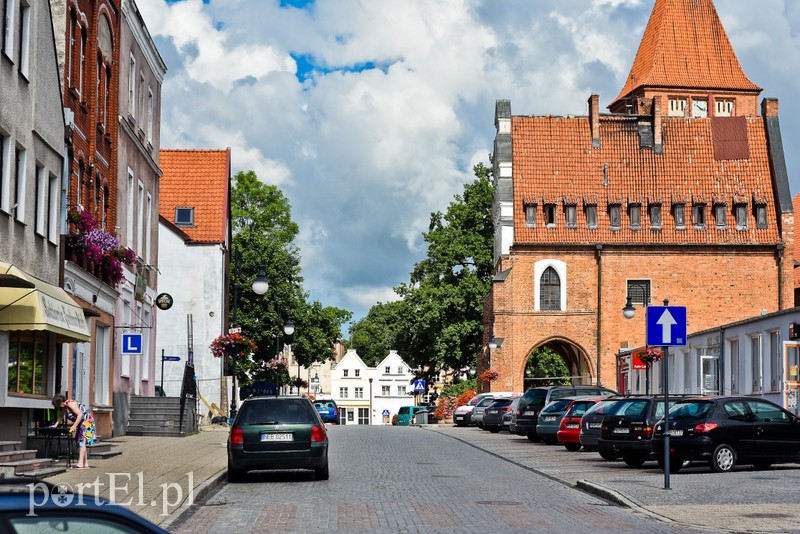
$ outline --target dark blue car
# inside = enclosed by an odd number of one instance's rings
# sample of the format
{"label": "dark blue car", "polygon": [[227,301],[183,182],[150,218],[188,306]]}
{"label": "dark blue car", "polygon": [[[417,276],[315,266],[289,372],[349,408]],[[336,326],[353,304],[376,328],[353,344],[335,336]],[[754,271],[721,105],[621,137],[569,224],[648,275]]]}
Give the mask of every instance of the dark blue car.
{"label": "dark blue car", "polygon": [[339,412],[335,401],[331,399],[321,399],[319,400],[315,400],[313,403],[319,414],[323,422],[338,424]]}

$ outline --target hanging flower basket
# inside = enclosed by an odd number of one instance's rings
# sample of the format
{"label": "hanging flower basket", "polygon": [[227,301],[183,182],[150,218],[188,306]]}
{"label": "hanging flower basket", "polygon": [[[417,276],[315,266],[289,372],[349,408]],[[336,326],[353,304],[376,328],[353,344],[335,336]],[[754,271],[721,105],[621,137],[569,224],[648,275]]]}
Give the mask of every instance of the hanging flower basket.
{"label": "hanging flower basket", "polygon": [[211,343],[210,347],[212,354],[216,357],[238,357],[253,353],[257,350],[257,345],[251,340],[238,333],[224,334],[219,336]]}
{"label": "hanging flower basket", "polygon": [[283,358],[274,358],[265,362],[265,366],[266,370],[273,372],[277,371],[281,372],[288,369],[289,363],[287,359]]}
{"label": "hanging flower basket", "polygon": [[308,388],[308,382],[305,380],[299,377],[294,377],[291,383],[294,387],[299,389],[304,388]]}
{"label": "hanging flower basket", "polygon": [[498,379],[499,375],[497,371],[492,369],[488,369],[480,374],[478,378],[480,382],[484,382],[484,383],[493,381]]}
{"label": "hanging flower basket", "polygon": [[136,262],[136,253],[129,248],[121,246],[118,238],[102,229],[99,222],[88,212],[70,209],[67,216],[72,230],[66,240],[66,257],[74,258],[85,270],[99,277],[110,285],[115,287],[124,279],[123,264],[132,267]]}
{"label": "hanging flower basket", "polygon": [[661,360],[664,356],[664,352],[656,348],[648,347],[643,347],[645,348],[638,349],[633,352],[633,356],[637,358],[642,362],[648,365]]}

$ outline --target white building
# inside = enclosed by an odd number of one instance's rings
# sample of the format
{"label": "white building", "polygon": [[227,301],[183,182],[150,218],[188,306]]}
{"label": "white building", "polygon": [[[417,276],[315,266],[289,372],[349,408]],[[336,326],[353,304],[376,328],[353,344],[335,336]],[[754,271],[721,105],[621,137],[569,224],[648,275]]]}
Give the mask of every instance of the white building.
{"label": "white building", "polygon": [[336,401],[339,410],[340,424],[391,424],[391,419],[398,411],[400,407],[414,404],[412,387],[414,376],[409,367],[395,351],[390,351],[389,355],[375,367],[368,367],[358,355],[354,349],[347,351],[341,361],[332,367],[331,374],[330,396]]}

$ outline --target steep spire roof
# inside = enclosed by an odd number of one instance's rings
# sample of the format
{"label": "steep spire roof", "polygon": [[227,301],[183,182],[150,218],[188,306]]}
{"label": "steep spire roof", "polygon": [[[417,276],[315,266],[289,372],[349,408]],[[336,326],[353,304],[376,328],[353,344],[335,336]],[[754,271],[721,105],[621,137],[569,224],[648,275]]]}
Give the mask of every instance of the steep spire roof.
{"label": "steep spire roof", "polygon": [[712,0],[656,0],[654,7],[631,70],[624,87],[619,95],[609,107],[613,108],[619,101],[639,89],[645,87],[742,91],[759,93],[762,89],[750,81],[743,72],[718,15]]}

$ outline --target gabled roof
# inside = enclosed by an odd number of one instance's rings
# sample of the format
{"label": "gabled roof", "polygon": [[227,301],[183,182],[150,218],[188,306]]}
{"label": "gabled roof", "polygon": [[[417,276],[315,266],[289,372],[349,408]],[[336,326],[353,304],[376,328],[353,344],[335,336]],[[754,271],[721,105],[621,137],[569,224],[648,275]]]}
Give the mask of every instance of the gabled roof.
{"label": "gabled roof", "polygon": [[341,360],[332,367],[337,369],[344,364],[351,365],[355,365],[361,368],[366,369],[370,368],[366,364],[357,353],[355,349],[348,349],[347,351]]}
{"label": "gabled roof", "polygon": [[160,154],[160,166],[163,172],[160,182],[159,205],[159,215],[174,224],[176,208],[194,208],[194,226],[179,226],[195,243],[228,243],[230,203],[230,149],[220,150],[189,150],[161,149]]}
{"label": "gabled roof", "polygon": [[750,81],[744,73],[734,52],[712,0],[656,0],[654,7],[628,78],[621,92],[609,108],[613,108],[616,103],[642,87],[727,90],[760,93],[761,88]]}
{"label": "gabled roof", "polygon": [[[663,153],[641,147],[636,116],[600,116],[599,125],[601,148],[593,148],[588,117],[535,117],[513,116],[511,122],[514,182],[514,244],[585,244],[603,243],[661,245],[690,244],[774,244],[780,241],[778,214],[772,180],[764,121],[762,117],[737,117],[746,127],[749,159],[715,159],[713,119],[663,118]],[[750,225],[747,230],[737,230],[733,214],[734,204],[747,204]],[[692,205],[696,202],[706,204],[706,230],[694,229],[692,222]],[[662,230],[651,230],[647,210],[649,203],[662,205]],[[686,230],[676,229],[670,208],[677,203],[685,204]],[[767,206],[767,229],[756,229],[752,206],[763,203]],[[641,230],[631,230],[627,210],[632,203],[641,205]],[[716,229],[713,207],[717,202],[726,204],[727,228]],[[621,229],[611,231],[608,207],[615,204],[621,208]],[[542,207],[546,204],[557,205],[555,227],[545,227]],[[524,213],[527,204],[537,204],[537,227],[527,228]],[[597,205],[597,229],[587,229],[585,205]],[[565,228],[565,205],[576,205],[576,228]]]}
{"label": "gabled roof", "polygon": [[389,363],[395,362],[403,364],[404,367],[408,369],[409,367],[402,358],[397,352],[396,350],[390,350],[387,356],[378,363],[375,367],[377,369],[384,367]]}

